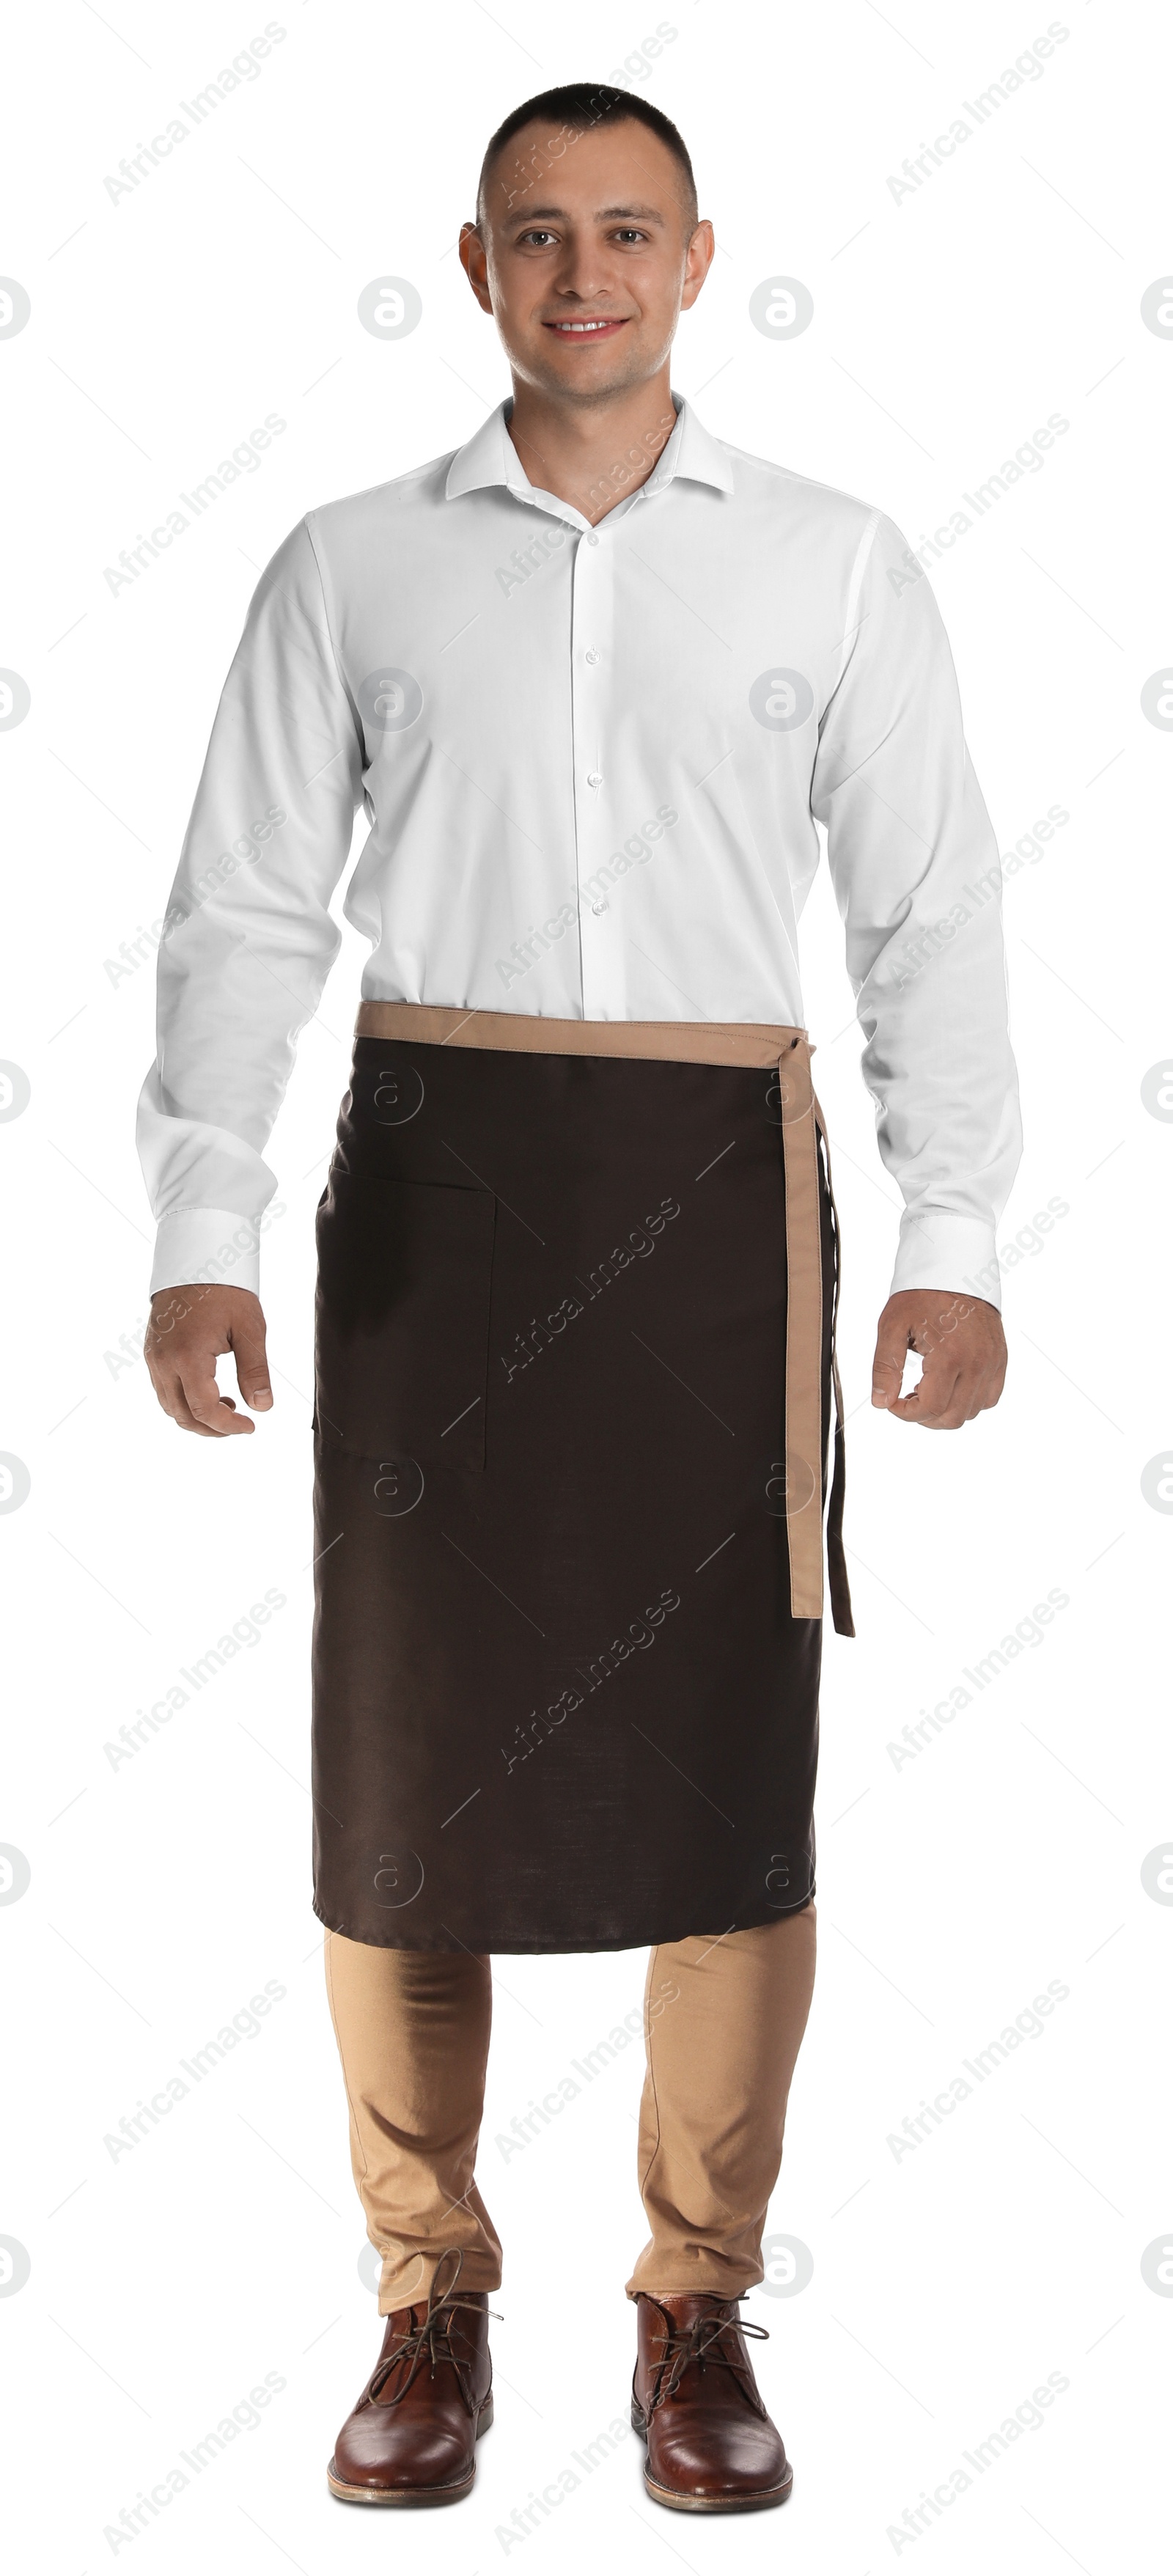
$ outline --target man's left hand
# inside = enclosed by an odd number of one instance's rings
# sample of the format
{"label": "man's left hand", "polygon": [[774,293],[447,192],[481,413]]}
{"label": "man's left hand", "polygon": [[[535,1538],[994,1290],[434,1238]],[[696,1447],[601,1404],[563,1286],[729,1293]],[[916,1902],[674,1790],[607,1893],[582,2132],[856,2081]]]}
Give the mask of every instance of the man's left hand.
{"label": "man's left hand", "polygon": [[[921,1288],[892,1295],[880,1317],[873,1370],[872,1405],[905,1420],[933,1429],[955,1429],[997,1403],[1002,1392],[1007,1364],[1007,1350],[1000,1315],[987,1301],[950,1292]],[[900,1394],[906,1355],[910,1350],[921,1354],[924,1364],[920,1381],[907,1397]]]}

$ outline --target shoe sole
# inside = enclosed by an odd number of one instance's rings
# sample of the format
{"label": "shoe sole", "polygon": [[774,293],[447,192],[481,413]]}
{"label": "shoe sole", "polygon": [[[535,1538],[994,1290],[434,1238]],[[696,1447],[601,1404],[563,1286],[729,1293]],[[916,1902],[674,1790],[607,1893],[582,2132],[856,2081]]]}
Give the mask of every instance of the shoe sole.
{"label": "shoe sole", "polygon": [[[461,2483],[429,2488],[379,2488],[350,2484],[337,2478],[333,2457],[327,2467],[327,2480],[330,2491],[338,2500],[356,2504],[380,2507],[391,2506],[424,2507],[445,2505],[459,2500],[471,2492],[475,2480],[476,2466]],[[494,2412],[491,2394],[478,2416],[476,2440],[492,2426]]]}
{"label": "shoe sole", "polygon": [[[793,2470],[788,2468],[786,2478],[775,2488],[722,2497],[713,2497],[665,2488],[653,2478],[649,2468],[645,2466],[644,2481],[646,2491],[651,2499],[669,2509],[698,2513],[727,2513],[771,2508],[784,2503],[792,2492]],[[639,2407],[633,2401],[631,2411],[632,2428],[647,2443],[648,2429]]]}

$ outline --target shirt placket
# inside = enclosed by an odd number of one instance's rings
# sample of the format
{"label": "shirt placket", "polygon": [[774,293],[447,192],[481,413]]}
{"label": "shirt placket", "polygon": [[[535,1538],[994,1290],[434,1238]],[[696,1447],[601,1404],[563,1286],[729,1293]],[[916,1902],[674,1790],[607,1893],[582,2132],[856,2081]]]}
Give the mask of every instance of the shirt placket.
{"label": "shirt placket", "polygon": [[599,873],[614,842],[608,715],[613,678],[615,552],[613,535],[605,527],[584,532],[578,540],[573,567],[571,645],[573,800],[582,983],[582,1006],[585,1019],[613,1017],[615,1000],[615,923]]}

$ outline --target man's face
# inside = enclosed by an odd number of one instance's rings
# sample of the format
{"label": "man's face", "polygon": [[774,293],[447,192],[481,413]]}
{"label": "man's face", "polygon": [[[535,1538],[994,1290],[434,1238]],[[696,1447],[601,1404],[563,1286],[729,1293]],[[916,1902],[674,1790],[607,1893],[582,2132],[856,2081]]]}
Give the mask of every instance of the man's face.
{"label": "man's face", "polygon": [[667,359],[680,310],[693,304],[714,252],[708,223],[692,228],[683,171],[659,137],[634,119],[576,134],[535,122],[506,144],[489,174],[484,228],[464,227],[460,253],[479,302],[493,315],[516,378],[561,401],[586,407],[603,404],[654,376]]}

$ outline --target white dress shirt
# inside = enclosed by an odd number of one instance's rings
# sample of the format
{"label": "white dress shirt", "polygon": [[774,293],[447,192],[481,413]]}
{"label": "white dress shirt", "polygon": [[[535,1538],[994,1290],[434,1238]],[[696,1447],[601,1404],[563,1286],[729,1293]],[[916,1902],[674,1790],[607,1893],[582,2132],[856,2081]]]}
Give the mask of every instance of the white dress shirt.
{"label": "white dress shirt", "polygon": [[569,504],[529,483],[498,407],[464,448],[393,481],[311,512],[281,546],[259,582],[217,712],[159,952],[158,1058],[140,1097],[139,1147],[159,1231],[152,1289],[208,1278],[258,1286],[258,1224],[277,1184],[262,1156],[289,1077],[297,1035],[315,1010],[341,937],[329,911],[361,802],[371,827],[346,892],[344,914],[372,942],[361,995],[553,1017],[804,1024],[797,931],[825,828],[884,1161],[905,1197],[893,1287],[961,1290],[984,1269],[997,1278],[993,1236],[1021,1150],[1015,1072],[1008,1039],[998,850],[964,743],[955,672],[930,584],[894,524],[863,503],[714,440],[677,396],[677,423],[650,478],[593,526]]}

